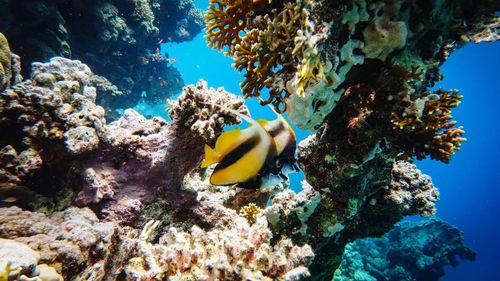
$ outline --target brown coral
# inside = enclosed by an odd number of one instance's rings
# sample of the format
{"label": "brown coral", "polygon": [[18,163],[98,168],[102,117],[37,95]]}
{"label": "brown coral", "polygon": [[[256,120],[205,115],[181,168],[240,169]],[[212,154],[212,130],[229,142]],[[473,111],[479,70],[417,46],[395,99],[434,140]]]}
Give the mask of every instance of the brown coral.
{"label": "brown coral", "polygon": [[[316,43],[325,38],[314,35],[314,26],[310,22],[308,9],[311,9],[312,3],[307,1],[288,2],[279,7],[273,2],[274,7],[266,1],[256,1],[252,3],[242,0],[230,4],[226,1],[215,0],[210,3],[210,8],[206,15],[208,45],[216,49],[222,50],[227,47],[227,54],[233,56],[235,61],[234,66],[239,71],[245,71],[244,80],[241,84],[244,97],[259,97],[264,86],[270,90],[269,98],[260,104],[273,104],[277,112],[284,112],[286,108],[285,99],[293,92],[286,87],[297,75],[298,91],[301,95],[312,80],[326,80]],[[253,7],[258,7],[257,9],[249,10]]]}
{"label": "brown coral", "polygon": [[207,32],[206,37],[209,46],[220,51],[227,47],[227,53],[232,55],[235,47],[241,42],[247,33],[248,19],[248,14],[252,14],[263,11],[268,10],[270,6],[271,0],[238,0],[234,1],[230,0],[211,0],[209,6],[208,12],[205,14],[206,28]]}
{"label": "brown coral", "polygon": [[[427,95],[425,99],[417,99],[411,102],[408,108],[414,106],[418,110],[412,112],[407,109],[401,114],[393,114],[391,120],[394,125],[396,130],[402,130],[406,133],[400,139],[403,143],[406,153],[410,156],[414,156],[418,159],[423,159],[428,155],[432,158],[448,163],[456,151],[460,150],[461,143],[466,140],[463,136],[465,132],[462,127],[454,127],[457,122],[452,120],[451,109],[457,107],[462,97],[457,90],[444,90],[440,89],[432,93]],[[421,106],[414,105],[425,102],[422,108],[418,109]]]}
{"label": "brown coral", "polygon": [[300,47],[297,49],[296,38],[300,29],[304,25],[307,20],[307,13],[301,4],[286,3],[281,11],[274,10],[271,14],[260,20],[259,26],[266,26],[264,30],[252,29],[239,45],[235,46],[235,68],[241,71],[245,70],[245,79],[241,84],[242,90],[245,97],[256,97],[260,96],[260,91],[265,87],[270,88],[269,98],[261,103],[266,104],[272,103],[278,112],[283,112],[287,109],[284,100],[291,94],[286,88],[286,83],[292,80],[302,60],[303,54]]}

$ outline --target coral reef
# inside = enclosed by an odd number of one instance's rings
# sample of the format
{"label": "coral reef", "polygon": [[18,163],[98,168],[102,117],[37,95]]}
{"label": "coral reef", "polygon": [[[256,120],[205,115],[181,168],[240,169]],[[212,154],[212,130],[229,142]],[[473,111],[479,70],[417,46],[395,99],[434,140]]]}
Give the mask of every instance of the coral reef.
{"label": "coral reef", "polygon": [[[399,65],[405,69],[411,69],[416,66],[420,67],[424,80],[402,86],[398,93],[409,89],[412,102],[429,94],[424,91],[439,78],[438,67],[452,50],[471,40],[475,42],[495,40],[499,16],[495,14],[496,8],[491,2],[485,1],[474,7],[462,2],[411,1],[407,3],[400,0],[382,1],[360,0],[330,2],[301,0],[287,1],[236,1],[232,2],[213,0],[206,15],[208,45],[224,51],[235,59],[235,68],[245,72],[245,78],[241,85],[245,97],[259,97],[263,88],[269,88],[270,96],[262,104],[272,103],[278,111],[287,111],[293,123],[304,129],[317,130],[327,116],[335,107],[340,97],[348,88],[360,83],[357,76],[361,73],[383,71],[379,68]],[[457,131],[441,138],[448,140],[460,137]],[[467,25],[461,25],[450,18],[463,18]],[[378,67],[373,65],[374,61],[381,62]]]}
{"label": "coral reef", "polygon": [[[2,138],[0,177],[3,193],[17,194],[33,192],[46,197],[58,192],[63,197],[71,197],[71,192],[76,192],[71,201],[78,206],[96,205],[102,217],[115,221],[130,222],[140,211],[142,202],[152,202],[157,193],[169,194],[179,199],[172,201],[179,206],[192,199],[193,195],[179,190],[183,177],[201,161],[204,142],[213,142],[222,132],[223,126],[240,122],[238,118],[225,113],[220,109],[204,103],[215,103],[247,114],[242,100],[221,89],[209,89],[205,82],[185,88],[185,92],[169,108],[174,123],[169,124],[159,117],[148,120],[133,110],[129,110],[116,122],[106,124],[102,107],[95,105],[96,89],[89,84],[94,76],[88,67],[80,62],[61,58],[53,58],[48,64],[34,63],[31,79],[16,85],[11,89],[0,94],[0,127],[9,137]],[[17,205],[37,210],[41,204],[35,204],[32,196],[17,198]],[[62,200],[41,203],[46,208],[53,208],[55,203]]]}
{"label": "coral reef", "polygon": [[143,91],[147,92],[145,100],[150,103],[156,103],[180,92],[183,84],[180,74],[170,62],[168,55],[161,52],[161,42],[180,42],[191,39],[202,30],[203,16],[201,10],[195,8],[192,0],[144,0],[122,1],[111,0],[94,2],[84,1],[10,1],[3,1],[0,13],[0,29],[10,41],[12,50],[23,58],[24,75],[29,76],[31,63],[37,61],[45,61],[55,56],[78,59],[88,64],[97,75],[106,76],[120,91],[120,95],[110,95],[106,92],[99,92],[98,103],[106,109],[110,117],[115,117],[113,109],[133,107],[139,100]]}
{"label": "coral reef", "polygon": [[[113,236],[116,230],[115,224],[110,222],[106,223],[100,222],[92,211],[86,208],[82,209],[71,207],[62,212],[57,212],[49,216],[34,212],[24,211],[17,207],[1,208],[0,215],[0,237],[7,237],[20,243],[28,245],[23,247],[30,249],[32,258],[23,258],[19,262],[12,258],[16,255],[8,255],[1,259],[0,264],[4,264],[5,260],[10,263],[11,268],[21,267],[35,272],[35,268],[28,265],[41,262],[54,268],[66,278],[70,277],[73,273],[89,265],[93,265],[105,261],[108,256]],[[17,246],[14,250],[18,251],[24,248]],[[0,253],[4,254],[3,248]],[[0,248],[4,247],[0,243]]]}
{"label": "coral reef", "polygon": [[[345,244],[364,237],[383,235],[405,216],[419,214],[423,216],[433,216],[439,193],[427,176],[423,174],[412,164],[413,158],[422,159],[428,157],[448,163],[465,139],[463,129],[452,120],[452,109],[458,105],[461,97],[456,90],[430,90],[442,77],[438,69],[452,51],[468,42],[492,41],[497,38],[498,8],[490,1],[478,1],[472,5],[464,1],[405,1],[399,0],[383,1],[361,0],[329,1],[269,1],[256,12],[245,12],[249,4],[244,1],[237,1],[230,5],[213,0],[206,17],[208,29],[208,45],[223,50],[234,59],[236,69],[245,72],[245,80],[241,83],[242,91],[246,97],[260,96],[264,88],[269,88],[270,97],[262,103],[272,103],[279,112],[286,112],[294,125],[316,133],[299,144],[298,162],[303,171],[317,201],[307,220],[302,222],[284,211],[276,212],[267,218],[280,222],[280,226],[271,225],[274,231],[281,233],[293,233],[294,240],[308,243],[314,249],[315,257],[310,267],[312,280],[328,280],[333,275],[324,268],[337,268]],[[294,202],[299,199],[290,194],[287,200]],[[276,200],[275,206],[288,206]]]}
{"label": "coral reef", "polygon": [[124,269],[129,280],[137,280],[147,278],[153,278],[173,280],[184,280],[188,279],[201,280],[276,280],[280,277],[284,280],[294,280],[309,276],[306,267],[314,255],[308,245],[300,247],[295,245],[288,239],[281,239],[272,247],[271,242],[272,235],[267,226],[267,220],[261,216],[251,225],[243,218],[236,217],[230,228],[205,231],[195,225],[187,232],[172,227],[159,238],[158,244],[148,243],[150,228],[156,225],[152,220],[145,228],[134,244],[134,253],[139,256],[131,258]]}
{"label": "coral reef", "polygon": [[[122,117],[111,123],[106,122],[104,108],[95,104],[103,93],[122,99],[135,85],[124,86],[128,80],[144,81],[143,74],[166,67],[167,58],[154,48],[165,32],[160,22],[173,20],[170,29],[201,25],[169,16],[172,11],[162,6],[169,1],[98,1],[89,6],[79,0],[64,5],[57,1],[5,2],[5,11],[18,11],[20,20],[25,20],[26,11],[47,12],[35,26],[44,26],[44,32],[19,40],[23,28],[5,24],[9,20],[0,19],[0,30],[6,30],[15,52],[21,49],[33,54],[24,42],[31,42],[46,34],[49,41],[56,37],[57,44],[45,46],[45,54],[58,54],[68,51],[90,63],[97,75],[81,62],[57,57],[46,63],[34,63],[29,80],[22,82],[10,79],[10,84],[0,94],[0,237],[26,244],[39,254],[40,260],[69,280],[214,280],[218,279],[283,280],[325,280],[332,279],[347,244],[361,238],[382,236],[404,217],[412,215],[432,216],[439,194],[431,180],[412,163],[413,158],[431,157],[447,163],[463,141],[463,130],[451,119],[451,109],[457,106],[461,96],[455,91],[429,90],[440,77],[438,67],[452,50],[469,40],[488,39],[498,17],[492,1],[476,1],[473,6],[462,1],[381,1],[361,0],[323,1],[240,1],[212,0],[207,18],[211,46],[225,51],[235,59],[235,67],[246,72],[242,86],[245,96],[259,96],[264,87],[270,88],[270,97],[262,103],[272,103],[279,112],[286,111],[296,125],[317,132],[299,144],[298,161],[306,176],[299,194],[289,190],[286,181],[272,188],[243,190],[230,186],[211,186],[207,178],[212,168],[200,169],[204,143],[212,145],[226,125],[238,124],[240,119],[214,104],[248,114],[242,99],[221,89],[208,88],[205,82],[185,87],[183,94],[169,105],[170,123],[158,117],[147,119],[133,110],[126,110]],[[194,21],[198,18],[191,1],[174,2],[171,6],[195,13],[189,17]],[[468,258],[473,255],[463,247],[453,248],[442,249]],[[2,69],[9,65],[6,44],[2,44]],[[445,227],[444,235],[451,233],[458,245],[464,244],[457,232]],[[455,261],[449,256],[435,261],[436,266]],[[160,86],[170,82],[153,75],[152,81]],[[84,28],[99,39],[77,35]],[[419,264],[424,269],[433,262],[424,257]],[[430,244],[444,242],[437,233]],[[416,247],[414,255],[424,254],[424,249]],[[101,77],[113,64],[118,68]],[[148,96],[154,100],[155,95],[149,87]],[[98,26],[81,25],[82,20]]]}
{"label": "coral reef", "polygon": [[340,266],[336,271],[334,281],[351,280],[421,280],[438,281],[445,273],[444,266],[458,266],[457,258],[474,261],[476,254],[464,244],[463,233],[455,227],[439,220],[432,219],[418,222],[406,222],[398,224],[395,228],[381,238],[369,238],[356,241],[347,245]]}

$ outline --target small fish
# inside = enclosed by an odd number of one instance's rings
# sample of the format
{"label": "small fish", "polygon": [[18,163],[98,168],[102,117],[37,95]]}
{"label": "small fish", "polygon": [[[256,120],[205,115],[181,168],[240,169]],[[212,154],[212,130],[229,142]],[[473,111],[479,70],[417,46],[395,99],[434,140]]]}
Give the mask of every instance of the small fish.
{"label": "small fish", "polygon": [[8,197],[1,200],[6,203],[12,203],[18,200],[16,199],[18,198],[12,197]]}
{"label": "small fish", "polygon": [[286,120],[279,113],[277,119],[272,121],[262,120],[264,119],[255,120],[233,110],[222,108],[250,123],[249,127],[243,130],[237,129],[224,132],[216,141],[215,150],[205,144],[205,159],[201,165],[202,169],[213,164],[218,163],[210,178],[210,183],[214,185],[229,185],[236,184],[238,187],[254,189],[277,184],[285,178],[289,171],[288,166],[294,167],[296,142],[295,133]]}

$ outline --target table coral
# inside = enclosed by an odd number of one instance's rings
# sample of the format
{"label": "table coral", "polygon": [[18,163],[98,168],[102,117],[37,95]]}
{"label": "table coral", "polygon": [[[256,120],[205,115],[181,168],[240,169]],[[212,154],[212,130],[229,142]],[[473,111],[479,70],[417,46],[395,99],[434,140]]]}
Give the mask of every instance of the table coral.
{"label": "table coral", "polygon": [[336,271],[334,281],[351,280],[438,280],[445,274],[444,270],[445,266],[458,266],[457,258],[473,261],[476,255],[470,248],[465,245],[463,233],[455,227],[443,221],[433,219],[425,221],[399,223],[396,227],[381,238],[371,238],[359,240],[347,245],[340,266]]}

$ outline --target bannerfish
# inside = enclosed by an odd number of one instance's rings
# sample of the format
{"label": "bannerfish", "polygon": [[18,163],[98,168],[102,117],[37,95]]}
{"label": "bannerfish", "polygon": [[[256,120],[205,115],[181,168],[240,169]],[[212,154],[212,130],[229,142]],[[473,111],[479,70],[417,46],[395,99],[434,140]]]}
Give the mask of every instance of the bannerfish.
{"label": "bannerfish", "polygon": [[218,163],[210,178],[210,183],[214,185],[236,185],[237,187],[253,189],[270,186],[282,181],[291,170],[296,170],[295,159],[296,136],[293,130],[284,117],[278,114],[277,120],[269,121],[261,119],[256,120],[233,110],[221,107],[249,123],[249,127],[243,130],[239,128],[224,132],[216,141],[215,150],[205,144],[205,158],[201,165],[202,168]]}

